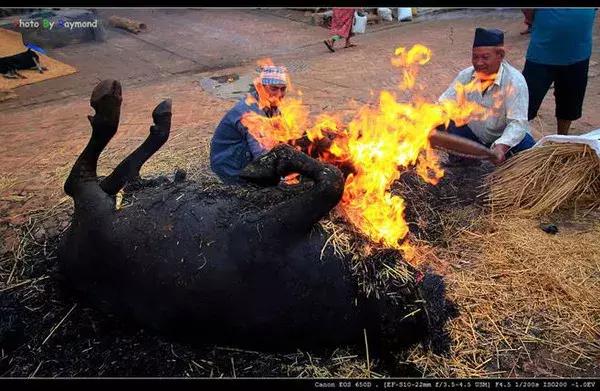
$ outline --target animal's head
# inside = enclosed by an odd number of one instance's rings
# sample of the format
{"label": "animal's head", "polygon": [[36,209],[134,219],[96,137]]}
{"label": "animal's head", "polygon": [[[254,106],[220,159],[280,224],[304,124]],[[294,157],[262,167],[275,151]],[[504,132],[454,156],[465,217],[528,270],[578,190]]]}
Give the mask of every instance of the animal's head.
{"label": "animal's head", "polygon": [[27,54],[33,58],[36,58],[34,59],[39,60],[39,56],[35,51],[30,48],[29,49],[28,47]]}

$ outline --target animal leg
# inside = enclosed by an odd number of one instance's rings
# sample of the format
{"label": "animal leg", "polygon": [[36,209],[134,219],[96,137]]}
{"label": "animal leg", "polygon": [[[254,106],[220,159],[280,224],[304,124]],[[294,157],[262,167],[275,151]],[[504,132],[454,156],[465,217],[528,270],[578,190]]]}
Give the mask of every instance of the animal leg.
{"label": "animal leg", "polygon": [[[331,165],[322,163],[287,145],[279,145],[268,153],[249,165],[242,174],[243,178],[249,173],[259,171],[268,176],[273,174],[279,177],[294,173],[299,173],[304,176],[313,179],[314,185],[293,198],[264,211],[248,215],[234,225],[233,229],[242,231],[240,236],[234,232],[234,237],[243,237],[248,238],[247,245],[256,245],[260,247],[260,243],[253,243],[254,239],[260,241],[261,237],[281,238],[285,243],[291,239],[301,237],[310,231],[315,223],[328,214],[331,209],[336,206],[342,196],[344,185],[344,179],[340,170]],[[248,234],[251,232],[260,232],[259,236]]]}
{"label": "animal leg", "polygon": [[7,73],[3,73],[3,77],[10,79],[16,79],[17,77],[14,71],[8,71]]}
{"label": "animal leg", "polygon": [[118,165],[111,174],[100,183],[101,188],[109,195],[114,195],[129,182],[139,178],[139,172],[144,163],[167,141],[170,133],[172,110],[172,101],[169,99],[160,103],[154,110],[152,116],[155,124],[150,127],[150,133],[144,142]]}
{"label": "animal leg", "polygon": [[240,174],[240,178],[244,179],[248,181],[265,187],[277,185],[281,178],[277,171],[280,154],[277,153],[277,147],[255,161],[248,164]]}
{"label": "animal leg", "polygon": [[36,66],[35,67],[38,71],[39,73],[43,73],[45,69],[46,71],[47,69],[46,67],[42,67],[41,64],[37,58],[33,57],[33,60]]}
{"label": "animal leg", "polygon": [[67,194],[75,198],[85,189],[91,188],[99,190],[97,179],[97,162],[100,154],[117,131],[120,117],[120,111],[122,99],[121,84],[115,80],[104,80],[97,85],[93,91],[90,102],[95,111],[95,116],[87,116],[92,128],[92,133],[89,142],[76,161],[64,185],[64,189]]}

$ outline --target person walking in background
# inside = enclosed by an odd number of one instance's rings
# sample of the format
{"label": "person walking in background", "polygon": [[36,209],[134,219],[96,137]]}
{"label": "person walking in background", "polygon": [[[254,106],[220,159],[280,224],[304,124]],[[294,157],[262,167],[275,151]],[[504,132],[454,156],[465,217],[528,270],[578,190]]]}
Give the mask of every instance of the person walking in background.
{"label": "person walking in background", "polygon": [[521,10],[524,15],[524,24],[528,27],[524,30],[519,33],[522,35],[530,34],[533,22],[534,16],[534,9],[523,9]]}
{"label": "person walking in background", "polygon": [[352,31],[355,9],[353,8],[333,8],[333,13],[330,31],[333,35],[331,39],[323,41],[324,43],[331,52],[335,52],[334,45],[335,47],[335,42],[344,38],[345,40],[345,48],[356,46],[350,42],[350,38],[354,35]]}
{"label": "person walking in background", "polygon": [[531,38],[527,52],[523,73],[529,89],[529,101],[528,120],[536,117],[540,106],[552,83],[554,83],[554,94],[556,103],[555,114],[557,121],[557,133],[561,135],[567,135],[572,122],[580,118],[582,114],[582,107],[587,85],[589,62],[591,56],[593,28],[596,9],[536,9],[532,29]]}

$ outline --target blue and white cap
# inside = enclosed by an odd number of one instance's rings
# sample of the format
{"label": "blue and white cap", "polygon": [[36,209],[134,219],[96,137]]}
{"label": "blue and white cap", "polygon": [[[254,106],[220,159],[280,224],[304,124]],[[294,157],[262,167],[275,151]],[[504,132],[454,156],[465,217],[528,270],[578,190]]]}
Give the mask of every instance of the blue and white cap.
{"label": "blue and white cap", "polygon": [[261,68],[260,79],[261,84],[266,85],[288,85],[288,74],[286,66],[265,66]]}

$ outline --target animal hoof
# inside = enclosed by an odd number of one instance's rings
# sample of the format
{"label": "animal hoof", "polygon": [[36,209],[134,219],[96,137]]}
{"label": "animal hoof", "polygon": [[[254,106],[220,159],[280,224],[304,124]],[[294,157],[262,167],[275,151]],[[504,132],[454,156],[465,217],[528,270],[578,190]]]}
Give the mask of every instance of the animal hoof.
{"label": "animal hoof", "polygon": [[101,114],[109,113],[120,107],[122,100],[122,90],[121,85],[118,81],[109,79],[101,82],[94,88],[90,101],[90,105],[95,109],[96,113]]}
{"label": "animal hoof", "polygon": [[153,111],[152,116],[156,123],[157,118],[162,116],[169,115],[169,117],[172,113],[172,99],[168,99],[163,101],[158,105],[156,107]]}
{"label": "animal hoof", "polygon": [[171,111],[172,105],[171,98],[163,101],[153,110],[152,115],[154,124],[149,131],[156,136],[160,135],[161,145],[167,140],[170,131],[171,125],[171,118],[172,114]]}

